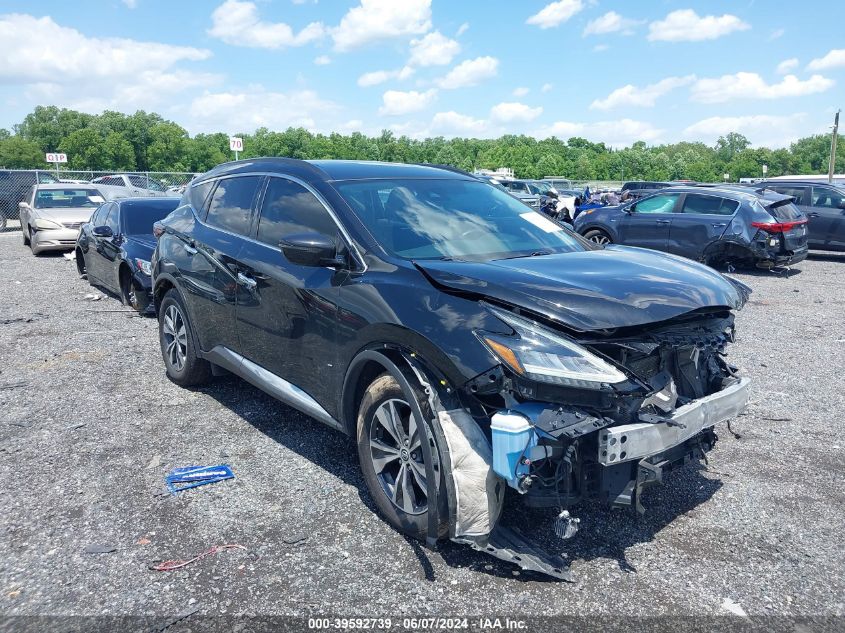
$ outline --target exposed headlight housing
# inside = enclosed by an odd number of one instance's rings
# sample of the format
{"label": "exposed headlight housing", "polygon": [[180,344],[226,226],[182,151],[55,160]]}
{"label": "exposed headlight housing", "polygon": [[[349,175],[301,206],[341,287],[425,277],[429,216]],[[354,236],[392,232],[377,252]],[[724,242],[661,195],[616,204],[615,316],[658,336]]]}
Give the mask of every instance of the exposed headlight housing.
{"label": "exposed headlight housing", "polygon": [[515,335],[504,335],[481,331],[474,332],[494,355],[517,374],[536,381],[578,388],[599,389],[605,384],[616,384],[626,381],[627,377],[621,370],[574,342],[530,320],[505,311],[487,306],[489,311],[513,328]]}
{"label": "exposed headlight housing", "polygon": [[42,218],[36,218],[33,223],[36,229],[41,230],[53,230],[60,229],[64,228],[60,223],[50,220]]}
{"label": "exposed headlight housing", "polygon": [[139,270],[144,274],[151,277],[152,271],[151,262],[137,258],[136,257],[135,262]]}

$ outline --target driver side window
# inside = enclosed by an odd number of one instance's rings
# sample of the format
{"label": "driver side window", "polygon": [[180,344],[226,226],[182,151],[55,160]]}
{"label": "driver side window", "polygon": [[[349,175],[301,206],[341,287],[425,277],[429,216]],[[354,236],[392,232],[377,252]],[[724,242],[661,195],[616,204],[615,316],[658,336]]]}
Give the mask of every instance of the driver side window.
{"label": "driver side window", "polygon": [[680,194],[663,194],[644,199],[638,202],[635,206],[635,212],[645,214],[668,213],[673,213],[675,206]]}
{"label": "driver side window", "polygon": [[281,178],[271,177],[268,183],[261,209],[257,235],[259,241],[272,246],[278,246],[280,241],[290,235],[305,233],[317,233],[335,238],[338,232],[337,224],[323,205],[313,194],[300,184]]}

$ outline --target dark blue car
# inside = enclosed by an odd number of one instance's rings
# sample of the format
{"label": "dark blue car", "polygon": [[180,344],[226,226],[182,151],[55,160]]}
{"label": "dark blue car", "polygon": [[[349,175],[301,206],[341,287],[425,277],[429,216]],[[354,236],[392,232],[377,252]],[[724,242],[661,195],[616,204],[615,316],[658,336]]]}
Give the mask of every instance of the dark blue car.
{"label": "dark blue car", "polygon": [[676,186],[664,189],[650,196],[620,205],[588,210],[579,214],[574,223],[575,230],[591,241],[601,245],[613,243],[649,248],[679,255],[715,266],[726,265],[754,265],[765,268],[796,263],[807,257],[807,218],[793,203],[791,197],[766,189],[755,190],[740,186]]}
{"label": "dark blue car", "polygon": [[150,260],[157,241],[153,233],[153,224],[162,219],[175,209],[179,202],[179,198],[149,198],[145,197],[117,200],[103,204],[94,213],[89,221],[81,226],[75,251],[78,273],[88,278],[90,284],[100,286],[118,294],[124,303],[142,313],[152,308]]}

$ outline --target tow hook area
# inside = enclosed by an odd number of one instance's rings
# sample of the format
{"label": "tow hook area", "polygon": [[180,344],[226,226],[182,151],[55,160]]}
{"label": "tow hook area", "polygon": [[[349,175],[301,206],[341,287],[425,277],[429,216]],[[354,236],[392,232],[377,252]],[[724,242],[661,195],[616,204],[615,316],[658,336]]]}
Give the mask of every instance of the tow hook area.
{"label": "tow hook area", "polygon": [[580,519],[572,517],[571,516],[568,510],[563,510],[554,521],[554,530],[556,535],[563,540],[567,540],[573,537],[578,532],[580,521]]}

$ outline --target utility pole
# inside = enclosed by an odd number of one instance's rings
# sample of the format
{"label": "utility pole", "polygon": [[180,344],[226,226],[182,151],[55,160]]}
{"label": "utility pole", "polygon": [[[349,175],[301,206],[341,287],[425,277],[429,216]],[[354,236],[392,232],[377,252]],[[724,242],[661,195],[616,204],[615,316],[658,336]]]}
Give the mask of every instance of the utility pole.
{"label": "utility pole", "polygon": [[841,110],[837,110],[835,114],[831,144],[828,177],[829,184],[833,182],[833,178],[835,169],[835,165],[837,141],[838,134],[839,116]]}

